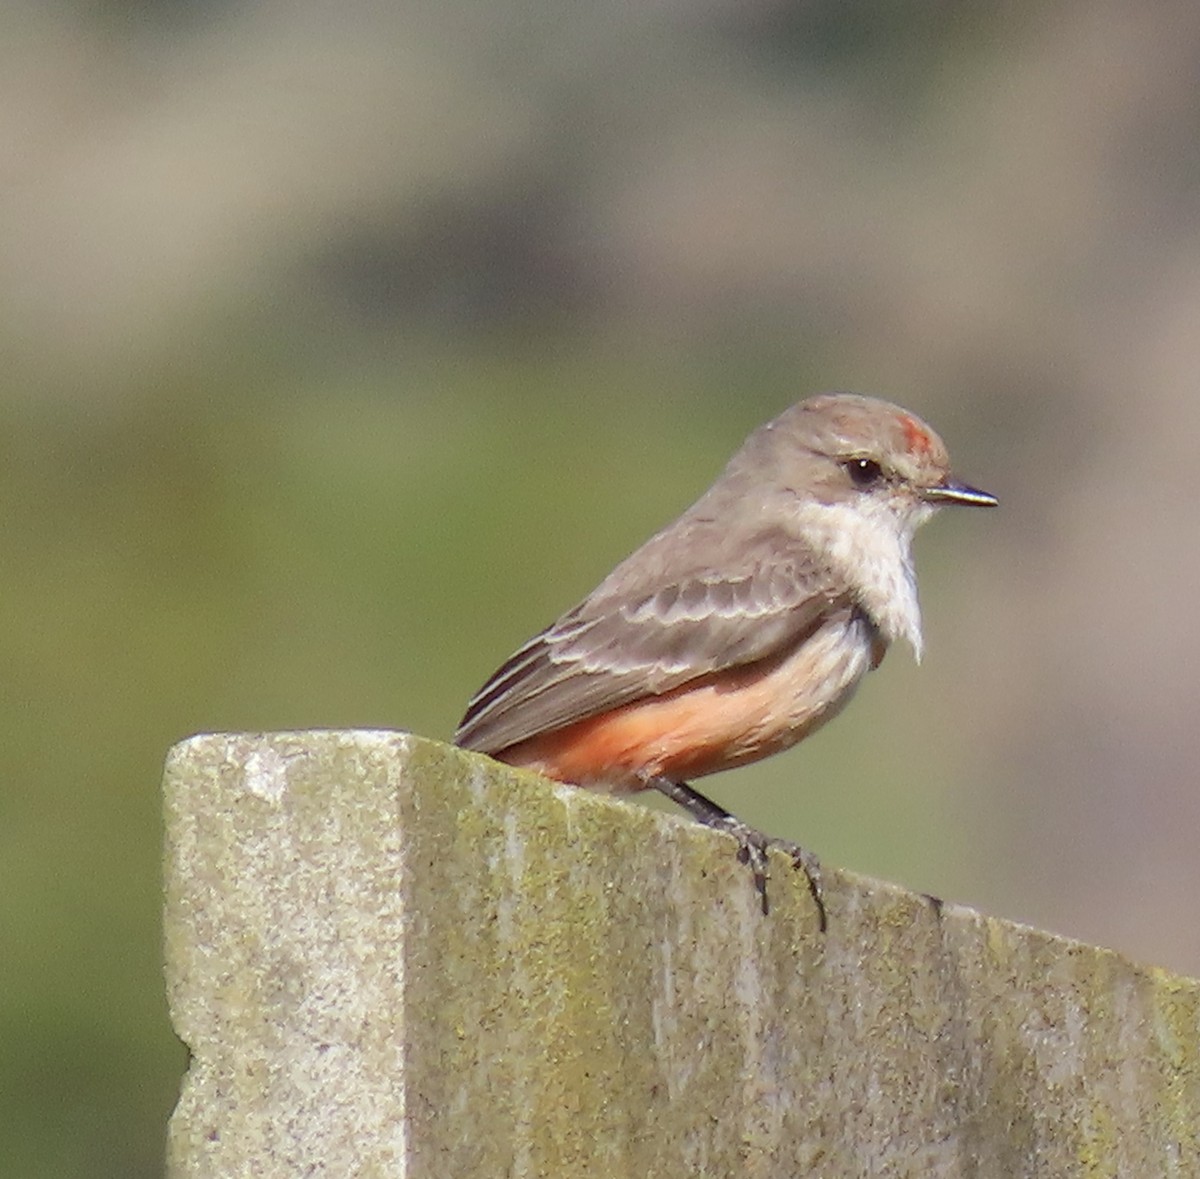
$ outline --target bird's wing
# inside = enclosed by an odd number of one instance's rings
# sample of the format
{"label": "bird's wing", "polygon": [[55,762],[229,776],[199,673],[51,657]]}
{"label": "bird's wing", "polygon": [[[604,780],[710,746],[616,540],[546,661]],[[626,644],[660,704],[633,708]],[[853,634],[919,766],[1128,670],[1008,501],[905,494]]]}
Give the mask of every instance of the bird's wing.
{"label": "bird's wing", "polygon": [[761,660],[797,642],[840,602],[827,571],[805,553],[795,551],[761,545],[730,574],[703,568],[678,578],[659,577],[657,588],[620,577],[621,567],[596,592],[518,650],[472,698],[454,739],[460,747],[495,753],[527,739],[648,696],[664,693],[700,676]]}

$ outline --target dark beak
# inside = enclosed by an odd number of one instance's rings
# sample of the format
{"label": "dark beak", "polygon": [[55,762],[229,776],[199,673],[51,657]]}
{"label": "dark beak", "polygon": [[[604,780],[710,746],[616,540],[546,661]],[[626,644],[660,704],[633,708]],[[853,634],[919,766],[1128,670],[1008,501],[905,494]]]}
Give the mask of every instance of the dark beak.
{"label": "dark beak", "polygon": [[948,479],[941,484],[923,489],[922,498],[931,503],[939,505],[946,504],[956,504],[970,506],[997,506],[998,500],[995,496],[985,491],[977,489],[953,480]]}

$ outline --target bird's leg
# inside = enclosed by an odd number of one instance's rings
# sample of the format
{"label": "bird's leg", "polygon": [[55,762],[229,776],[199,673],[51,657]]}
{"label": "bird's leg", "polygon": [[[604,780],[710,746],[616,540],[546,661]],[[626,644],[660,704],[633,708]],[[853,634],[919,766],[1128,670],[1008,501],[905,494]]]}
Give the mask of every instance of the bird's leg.
{"label": "bird's leg", "polygon": [[769,910],[767,888],[768,848],[775,847],[785,851],[792,859],[793,867],[805,873],[811,894],[818,910],[820,931],[825,932],[827,925],[819,860],[812,852],[791,841],[766,835],[740,820],[686,783],[657,777],[647,783],[684,809],[700,824],[731,834],[739,844],[738,859],[750,865],[756,889],[761,897],[762,911],[765,916]]}

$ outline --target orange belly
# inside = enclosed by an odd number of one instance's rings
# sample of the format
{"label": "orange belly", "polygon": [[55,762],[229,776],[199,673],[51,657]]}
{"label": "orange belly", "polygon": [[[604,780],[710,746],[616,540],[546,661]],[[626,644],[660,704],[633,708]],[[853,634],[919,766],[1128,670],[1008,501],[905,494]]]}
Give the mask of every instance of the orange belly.
{"label": "orange belly", "polygon": [[663,695],[650,696],[526,740],[495,754],[500,761],[536,770],[559,781],[614,790],[643,790],[653,777],[684,781],[751,762],[791,746],[833,717],[847,703],[863,674],[882,659],[886,646],[865,620],[854,618],[829,624],[807,637],[797,648],[759,663],[699,678]]}

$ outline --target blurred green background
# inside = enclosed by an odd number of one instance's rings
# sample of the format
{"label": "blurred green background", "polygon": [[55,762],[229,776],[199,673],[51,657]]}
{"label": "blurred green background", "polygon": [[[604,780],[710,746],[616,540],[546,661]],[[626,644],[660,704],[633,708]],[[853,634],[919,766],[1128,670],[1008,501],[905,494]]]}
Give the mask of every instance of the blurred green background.
{"label": "blurred green background", "polygon": [[571,5],[163,0],[4,2],[0,54],[0,349],[0,681],[4,688],[0,822],[0,1175],[37,1177],[159,1175],[164,1127],[186,1055],[168,1026],[161,984],[159,775],[168,745],[198,730],[384,725],[448,738],[469,695],[504,657],[699,493],[750,429],[803,395],[833,386],[887,395],[929,418],[948,440],[962,476],[1001,495],[1000,513],[944,515],[917,542],[928,643],[923,667],[898,650],[839,722],[793,753],[708,783],[743,818],[814,847],[826,860],[1200,973],[1196,664],[1200,581],[1193,452],[1200,425],[1200,8],[1193,4],[697,3]]}

